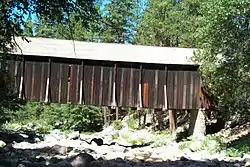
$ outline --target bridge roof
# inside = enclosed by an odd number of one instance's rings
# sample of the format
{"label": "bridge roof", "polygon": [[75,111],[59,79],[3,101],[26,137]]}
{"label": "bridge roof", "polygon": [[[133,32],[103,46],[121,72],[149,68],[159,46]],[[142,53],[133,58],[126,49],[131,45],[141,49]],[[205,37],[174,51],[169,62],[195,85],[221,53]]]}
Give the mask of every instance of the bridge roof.
{"label": "bridge roof", "polygon": [[196,49],[192,48],[185,48],[163,47],[148,46],[136,45],[101,43],[87,42],[67,40],[56,39],[46,38],[27,38],[30,42],[23,41],[20,37],[16,37],[16,41],[21,50],[18,48],[12,53],[22,55],[26,55],[45,56],[62,58],[81,59],[110,61],[125,62],[151,63],[158,64],[170,64],[193,65],[197,65],[190,60]]}

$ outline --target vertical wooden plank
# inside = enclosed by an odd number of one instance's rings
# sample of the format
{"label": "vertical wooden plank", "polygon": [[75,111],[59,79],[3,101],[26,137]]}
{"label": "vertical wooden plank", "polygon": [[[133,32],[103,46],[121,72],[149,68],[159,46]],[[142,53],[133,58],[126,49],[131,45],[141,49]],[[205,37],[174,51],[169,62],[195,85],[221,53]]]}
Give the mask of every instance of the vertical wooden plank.
{"label": "vertical wooden plank", "polygon": [[141,63],[140,65],[139,80],[138,96],[139,104],[139,108],[141,109],[143,107],[142,94],[142,81],[143,83],[142,78],[143,68]]}
{"label": "vertical wooden plank", "polygon": [[116,77],[117,69],[117,65],[115,62],[113,72],[113,79],[112,84],[113,82],[112,89],[113,87],[112,92],[112,100],[111,107],[116,107],[117,106],[116,101]]}
{"label": "vertical wooden plank", "polygon": [[76,82],[75,84],[76,78],[76,73],[75,64],[71,63],[70,74],[70,82],[69,80],[70,84],[69,97],[69,103],[74,104],[75,100],[75,94],[76,90],[75,92],[76,86]]}
{"label": "vertical wooden plank", "polygon": [[159,85],[158,81],[158,77],[159,73],[158,69],[155,69],[155,73],[154,71],[155,75],[154,82],[154,89],[153,93],[154,95],[153,104],[153,108],[158,108],[157,101],[158,103],[158,83]]}
{"label": "vertical wooden plank", "polygon": [[99,100],[98,105],[101,106],[102,104],[103,90],[103,85],[104,87],[103,83],[104,85],[103,80],[103,66],[101,66],[100,79],[100,83],[99,96]]}
{"label": "vertical wooden plank", "polygon": [[50,83],[51,94],[50,92],[51,100],[52,103],[56,103],[60,100],[58,99],[59,97],[59,90],[60,86],[59,88],[60,74],[60,63],[53,61],[52,63],[51,61],[51,66]]}
{"label": "vertical wooden plank", "polygon": [[178,103],[177,108],[178,109],[184,109],[182,108],[183,102],[183,94],[184,80],[184,75],[183,71],[178,71],[178,91],[177,89],[178,93],[178,100],[177,105]]}
{"label": "vertical wooden plank", "polygon": [[191,109],[190,106],[190,94],[191,80],[191,72],[190,71],[186,71],[186,76],[187,74],[186,78],[187,80],[186,85],[187,83],[186,92],[186,109]]}
{"label": "vertical wooden plank", "polygon": [[79,77],[80,65],[76,62],[75,62],[71,64],[70,77],[70,87],[69,102],[72,104],[78,104],[79,98],[79,90],[80,84]]}
{"label": "vertical wooden plank", "polygon": [[109,106],[111,105],[111,101],[112,93],[111,95],[112,89],[112,66],[111,66],[107,64],[105,64],[103,68],[103,81],[104,83],[103,87],[104,87],[103,93],[102,104],[104,106]]}
{"label": "vertical wooden plank", "polygon": [[20,79],[20,74],[22,70],[21,63],[21,61],[16,60],[15,63],[15,81],[14,85],[15,89],[15,92],[19,92],[19,85],[20,81],[21,77]]}
{"label": "vertical wooden plank", "polygon": [[[118,68],[117,71],[118,75],[117,76],[117,85],[120,85],[118,86],[117,86],[117,90],[121,89],[120,90],[119,93],[120,91],[120,93],[118,97],[119,97],[119,100],[118,105],[120,106],[124,105],[123,98],[124,94],[123,96],[124,86],[124,68]],[[125,88],[127,88],[126,86]],[[126,99],[126,96],[125,97]]]}
{"label": "vertical wooden plank", "polygon": [[165,104],[164,103],[164,86],[166,83],[166,79],[165,68],[161,67],[160,69],[159,67],[158,78],[158,82],[157,97],[158,97],[157,104],[157,108],[161,109],[164,108]]}
{"label": "vertical wooden plank", "polygon": [[[142,108],[144,104],[142,103],[144,102],[143,97],[143,66],[138,65],[134,65],[132,69],[131,68],[131,73],[130,77],[134,79],[130,79],[130,85],[132,84],[133,89],[132,90],[131,106],[136,107],[137,107],[138,101],[139,100],[138,97],[139,92],[141,92],[141,96],[142,106]],[[139,86],[140,82],[138,79],[141,75],[141,90],[139,90],[138,84]]]}
{"label": "vertical wooden plank", "polygon": [[184,71],[183,73],[184,77],[183,75],[184,79],[183,84],[184,82],[183,87],[183,97],[182,100],[183,98],[182,104],[182,108],[185,109],[189,109],[186,107],[186,103],[187,89],[187,71]]}
{"label": "vertical wooden plank", "polygon": [[164,104],[163,109],[164,111],[168,109],[169,108],[168,101],[168,85],[167,87],[168,83],[168,68],[169,67],[165,66],[164,71],[165,76],[164,77]]}
{"label": "vertical wooden plank", "polygon": [[80,76],[80,93],[79,100],[79,104],[85,104],[84,97],[83,99],[84,95],[84,86],[83,88],[84,82],[84,61],[81,61],[81,65]]}
{"label": "vertical wooden plank", "polygon": [[45,99],[45,103],[48,103],[50,101],[49,96],[50,90],[50,86],[51,72],[51,59],[49,58],[48,68],[47,79],[46,86]]}
{"label": "vertical wooden plank", "polygon": [[90,94],[90,104],[94,104],[94,82],[95,70],[95,66],[94,65],[92,66],[91,79]]}
{"label": "vertical wooden plank", "polygon": [[30,100],[33,100],[34,102],[35,98],[34,90],[35,88],[35,80],[36,74],[35,76],[36,72],[35,74],[35,68],[38,63],[37,63],[34,61],[31,65],[32,70],[31,79],[31,85],[30,90],[31,88],[30,95]]}
{"label": "vertical wooden plank", "polygon": [[47,76],[48,66],[48,62],[43,62],[41,65],[41,79],[40,77],[41,81],[41,85],[40,96],[40,101],[44,101],[45,97],[46,88]]}
{"label": "vertical wooden plank", "polygon": [[137,79],[136,78],[134,74],[134,69],[132,68],[130,69],[129,82],[129,87],[125,87],[127,88],[125,89],[129,91],[129,95],[127,96],[129,100],[129,106],[134,106],[135,108],[135,105],[137,102],[136,103],[134,99],[138,99],[134,96],[133,91],[134,90],[135,90],[137,86],[137,84],[135,85],[133,81]]}
{"label": "vertical wooden plank", "polygon": [[167,91],[168,95],[168,101],[169,109],[173,109],[174,107],[174,82],[175,84],[174,75],[174,71],[168,71],[168,88],[167,86],[168,93]]}
{"label": "vertical wooden plank", "polygon": [[78,104],[79,100],[80,92],[80,76],[79,78],[80,74],[80,71],[81,65],[77,64],[76,66],[77,70],[75,78],[76,78],[76,84],[75,95],[76,93],[74,104]]}
{"label": "vertical wooden plank", "polygon": [[189,102],[189,108],[192,109],[193,109],[192,105],[193,103],[193,99],[194,93],[193,95],[194,91],[193,89],[194,87],[194,77],[193,72],[190,72],[190,87]]}
{"label": "vertical wooden plank", "polygon": [[32,79],[32,62],[30,61],[26,61],[25,63],[25,67],[24,82],[24,94],[25,94],[24,98],[27,100],[31,100],[31,95]]}
{"label": "vertical wooden plank", "polygon": [[144,70],[143,85],[144,83],[144,92],[145,104],[149,103],[147,104],[149,105],[144,106],[147,107],[154,108],[155,90],[155,74],[154,70],[148,67],[145,67]]}
{"label": "vertical wooden plank", "polygon": [[91,97],[90,99],[91,93],[90,94],[91,90],[91,86],[92,72],[92,66],[87,63],[89,62],[85,62],[84,67],[84,85],[83,83],[84,87],[84,96],[85,104],[87,105],[91,104]]}
{"label": "vertical wooden plank", "polygon": [[98,64],[96,64],[95,67],[94,74],[95,72],[94,77],[94,92],[93,96],[94,94],[93,100],[93,104],[95,105],[99,105],[100,88],[100,82],[101,74],[100,76],[101,70],[101,66]]}
{"label": "vertical wooden plank", "polygon": [[59,79],[58,77],[59,81],[59,87],[58,92],[59,90],[58,95],[58,103],[60,103],[62,98],[62,77],[61,77],[63,69],[63,65],[62,64],[58,65],[60,66],[59,69]]}
{"label": "vertical wooden plank", "polygon": [[193,92],[194,90],[193,96],[193,100],[192,107],[193,109],[197,109],[198,105],[197,104],[197,98],[198,94],[199,84],[200,80],[198,72],[194,71],[196,72],[192,72],[194,73],[194,83]]}
{"label": "vertical wooden plank", "polygon": [[25,89],[24,91],[25,87],[24,79],[25,75],[25,71],[26,63],[24,58],[23,57],[22,66],[22,71],[19,87],[19,98],[23,99],[22,98],[26,95],[24,95],[25,93]]}
{"label": "vertical wooden plank", "polygon": [[41,77],[41,74],[42,70],[41,72],[43,62],[42,61],[40,62],[36,62],[35,64],[34,71],[33,75],[34,73],[34,79],[35,77],[34,82],[33,95],[33,99],[38,102],[40,102],[40,95],[41,89],[43,84],[40,75]]}
{"label": "vertical wooden plank", "polygon": [[178,89],[178,75],[177,77],[178,73],[177,71],[174,71],[173,75],[174,73],[174,104],[173,109],[176,109],[177,107],[177,103],[178,97],[177,95],[178,91],[177,93]]}
{"label": "vertical wooden plank", "polygon": [[61,81],[61,99],[59,99],[60,101],[60,103],[67,104],[68,100],[68,80],[69,64],[65,63],[61,63],[60,65],[62,69],[61,70],[59,75],[60,75],[59,77]]}

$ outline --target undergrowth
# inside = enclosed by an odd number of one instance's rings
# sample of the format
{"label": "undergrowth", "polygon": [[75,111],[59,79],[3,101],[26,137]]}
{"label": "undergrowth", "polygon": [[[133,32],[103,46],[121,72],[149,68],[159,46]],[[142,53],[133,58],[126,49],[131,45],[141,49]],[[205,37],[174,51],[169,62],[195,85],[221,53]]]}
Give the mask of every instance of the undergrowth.
{"label": "undergrowth", "polygon": [[41,132],[45,133],[47,131],[54,129],[59,129],[65,131],[93,132],[102,130],[103,124],[103,119],[100,108],[93,106],[78,105],[60,104],[52,104],[48,105],[39,103],[30,102],[25,105],[23,105],[19,111],[15,113],[15,114],[11,121],[7,124],[7,128],[12,129],[20,130],[27,129],[32,129]]}

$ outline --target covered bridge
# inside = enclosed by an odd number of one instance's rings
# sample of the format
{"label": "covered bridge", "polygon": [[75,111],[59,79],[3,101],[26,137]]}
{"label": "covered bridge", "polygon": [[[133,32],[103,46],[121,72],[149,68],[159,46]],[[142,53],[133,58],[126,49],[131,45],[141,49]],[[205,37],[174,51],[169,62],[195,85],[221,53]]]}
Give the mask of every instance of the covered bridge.
{"label": "covered bridge", "polygon": [[8,66],[12,82],[12,88],[18,92],[20,98],[24,98],[30,101],[58,103],[67,103],[119,107],[161,108],[166,109],[190,109],[207,108],[209,104],[201,90],[202,83],[198,71],[198,66],[189,60],[196,49],[145,46],[118,44],[98,43],[42,38],[27,38],[30,42],[24,41],[19,37],[15,39],[19,46],[12,54],[11,59],[8,60]]}

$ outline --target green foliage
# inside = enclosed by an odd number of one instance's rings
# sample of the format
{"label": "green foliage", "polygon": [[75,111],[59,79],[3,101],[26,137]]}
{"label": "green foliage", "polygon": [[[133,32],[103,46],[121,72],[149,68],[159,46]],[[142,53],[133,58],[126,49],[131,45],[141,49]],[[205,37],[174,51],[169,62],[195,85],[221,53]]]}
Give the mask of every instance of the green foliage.
{"label": "green foliage", "polygon": [[235,157],[233,158],[237,157],[240,157],[244,154],[242,152],[235,148],[228,148],[226,151],[226,155],[230,157]]}
{"label": "green foliage", "polygon": [[192,136],[188,137],[185,141],[181,142],[179,146],[179,149],[184,150],[182,149],[187,148],[193,151],[199,151],[203,150],[207,151],[212,154],[212,153],[216,153],[226,149],[226,146],[225,141],[222,136],[213,136],[209,135],[205,137],[201,140],[198,140]]}
{"label": "green foliage", "polygon": [[120,137],[116,135],[112,135],[112,140],[115,140],[119,138]]}
{"label": "green foliage", "polygon": [[195,47],[197,44],[195,33],[199,23],[198,20],[200,14],[199,10],[201,2],[201,0],[187,0],[183,1],[163,0],[153,0],[155,1],[150,1],[147,8],[139,22],[137,27],[137,31],[135,43],[138,44],[158,46],[186,47]]}
{"label": "green foliage", "polygon": [[135,130],[139,128],[138,127],[136,120],[132,118],[131,118],[126,121],[126,122],[128,126],[131,130]]}
{"label": "green foliage", "polygon": [[135,0],[112,0],[106,4],[102,12],[103,14],[102,20],[103,24],[101,37],[101,41],[103,41],[111,43],[131,43],[133,39],[135,28],[138,18],[140,14],[140,5],[142,2]]}
{"label": "green foliage", "polygon": [[23,31],[22,27],[25,21],[25,15],[28,16],[32,15],[37,16],[37,19],[44,18],[52,24],[63,22],[67,21],[68,16],[72,13],[82,13],[79,15],[86,25],[92,20],[96,12],[95,4],[94,0],[77,1],[71,0],[66,0],[54,1],[40,0],[39,2],[35,0],[25,1],[14,0],[12,1],[4,1],[0,3],[0,50],[6,52],[15,46],[15,42],[12,39],[13,36],[19,36],[23,35]]}
{"label": "green foliage", "polygon": [[122,128],[122,121],[120,120],[115,120],[112,124],[114,129],[117,130],[121,130]]}
{"label": "green foliage", "polygon": [[249,119],[250,93],[249,81],[250,77],[249,73],[250,71],[250,60],[249,56],[250,48],[250,35],[249,30],[250,6],[248,0],[208,0],[203,3],[201,10],[202,16],[199,21],[200,25],[197,35],[200,49],[193,59],[200,64],[200,69],[204,83],[208,86],[210,95],[212,94],[221,116],[226,119],[230,119],[237,114],[239,118],[247,120]]}
{"label": "green foliage", "polygon": [[93,106],[76,105],[62,104],[55,104],[47,105],[35,103],[29,103],[24,106],[20,111],[16,113],[15,119],[12,121],[25,125],[31,122],[35,124],[42,125],[46,124],[49,126],[39,126],[37,130],[40,131],[45,131],[49,130],[53,128],[57,128],[66,131],[70,130],[79,131],[88,131],[92,132],[101,130],[103,125],[103,120],[100,108]]}
{"label": "green foliage", "polygon": [[229,145],[226,151],[227,155],[231,156],[232,157],[238,156],[236,157],[238,157],[244,154],[249,154],[250,152],[250,139],[249,137],[250,135],[245,135],[247,136],[244,136],[235,141],[234,141],[231,143]]}
{"label": "green foliage", "polygon": [[146,143],[145,139],[143,138],[138,138],[134,139],[128,139],[128,142],[133,145],[142,145]]}
{"label": "green foliage", "polygon": [[151,147],[155,148],[160,147],[166,146],[173,142],[173,140],[171,134],[159,134],[161,135],[157,135],[152,139],[151,143],[152,141]]}

